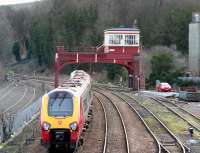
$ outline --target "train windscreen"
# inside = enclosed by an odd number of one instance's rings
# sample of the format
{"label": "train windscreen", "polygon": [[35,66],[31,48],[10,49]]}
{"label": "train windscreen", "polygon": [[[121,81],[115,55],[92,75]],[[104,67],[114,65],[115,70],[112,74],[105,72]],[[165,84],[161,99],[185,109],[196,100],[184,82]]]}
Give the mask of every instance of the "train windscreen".
{"label": "train windscreen", "polygon": [[58,91],[60,92],[55,92],[50,94],[48,104],[48,115],[54,117],[61,117],[72,116],[73,112],[73,98],[69,93],[65,92],[62,92]]}

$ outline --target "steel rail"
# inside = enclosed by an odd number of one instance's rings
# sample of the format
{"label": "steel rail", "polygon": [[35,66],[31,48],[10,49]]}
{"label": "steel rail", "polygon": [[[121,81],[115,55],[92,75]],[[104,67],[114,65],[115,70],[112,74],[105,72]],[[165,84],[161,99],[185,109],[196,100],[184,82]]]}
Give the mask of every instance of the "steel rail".
{"label": "steel rail", "polygon": [[50,79],[47,77],[32,76],[24,75],[15,74],[15,76],[12,76],[16,79],[17,77],[17,79],[26,80],[33,80],[34,81],[47,83],[54,84],[53,79],[50,78]]}
{"label": "steel rail", "polygon": [[129,88],[123,88],[119,86],[111,86],[104,84],[97,83],[93,83],[93,86],[96,88],[102,89],[105,90],[105,89],[113,91],[129,92],[131,92],[131,89]]}
{"label": "steel rail", "polygon": [[14,81],[11,82],[11,83],[7,85],[2,89],[1,90],[0,92],[3,92],[7,90],[10,86],[14,84]]}
{"label": "steel rail", "polygon": [[35,88],[31,88],[33,89],[33,93],[31,97],[27,103],[22,107],[22,110],[26,108],[32,101],[33,103],[34,98],[35,100],[36,94],[36,89]]}
{"label": "steel rail", "polygon": [[[170,104],[175,106],[176,107],[180,109],[189,115],[190,115],[194,118],[200,122],[200,117],[199,117],[195,115],[191,112],[174,103],[171,101],[165,98],[160,96],[158,96],[154,97],[156,96],[152,97],[153,98],[157,98],[156,99],[158,98],[158,100],[160,100],[164,102],[166,102]],[[150,93],[148,96],[150,96],[151,97]]]}
{"label": "steel rail", "polygon": [[166,102],[172,105],[173,105],[178,108],[182,110],[181,111],[185,112],[186,113],[189,115],[190,115],[194,118],[200,122],[200,117],[199,117],[195,115],[191,112],[174,103],[167,99],[162,97],[158,97],[159,99],[160,100],[164,102]]}
{"label": "steel rail", "polygon": [[[0,97],[0,101],[9,94],[10,94],[15,87],[13,87],[5,93]],[[8,88],[15,83],[13,82],[12,84],[8,86]],[[6,88],[6,90],[7,90],[7,89]]]}
{"label": "steel rail", "polygon": [[200,132],[200,128],[195,125],[189,121],[184,117],[174,110],[165,104],[161,102],[159,102],[161,101],[153,97],[148,97],[152,99],[166,108],[172,112],[177,116],[184,120],[186,122],[191,126],[196,129],[196,130]]}
{"label": "steel rail", "polygon": [[27,94],[28,89],[25,85],[25,89],[22,96],[18,99],[16,103],[10,106],[5,110],[2,112],[4,113],[8,111],[20,103],[21,103],[24,98]]}
{"label": "steel rail", "polygon": [[108,99],[109,101],[114,107],[117,111],[118,115],[119,113],[120,118],[124,131],[126,145],[126,149],[127,153],[130,153],[129,144],[127,133],[127,132],[124,121],[120,112],[118,108],[113,102],[110,98],[111,97],[109,97],[103,93],[99,91],[95,90],[94,91],[102,95]]}
{"label": "steel rail", "polygon": [[161,150],[163,147],[165,149],[167,153],[169,153],[159,141],[153,133],[152,131],[143,118],[137,110],[128,102],[126,101],[128,100],[126,100],[122,97],[118,95],[117,94],[112,92],[112,94],[113,94],[124,101],[127,105],[129,105],[130,108],[131,106],[132,111],[135,112],[146,128],[152,136],[156,142],[157,144],[158,149],[158,153],[162,153]]}
{"label": "steel rail", "polygon": [[[198,131],[199,132],[200,132],[200,128],[196,127],[196,125],[195,125],[186,119],[184,118],[186,117],[184,117],[175,111],[174,110],[163,103],[161,102],[157,99],[153,97],[148,97],[152,99],[166,108],[172,112],[177,116],[181,118],[182,119],[192,127]],[[183,144],[186,149],[187,150],[191,150],[184,144]]]}
{"label": "steel rail", "polygon": [[102,107],[104,112],[105,126],[105,134],[103,135],[105,135],[103,149],[102,153],[106,153],[107,142],[107,138],[108,132],[107,133],[108,129],[107,131],[108,128],[107,117],[106,113],[105,108],[102,102],[99,98],[97,98],[99,97],[94,94],[94,96],[98,101]]}
{"label": "steel rail", "polygon": [[140,102],[136,99],[131,96],[128,95],[124,93],[121,94],[126,95],[124,96],[128,97],[134,101],[139,105],[145,109],[151,114],[152,114],[155,119],[165,128],[163,129],[167,129],[166,130],[171,136],[171,137],[175,139],[179,145],[181,150],[182,150],[182,153],[185,153],[190,151],[191,150],[187,147],[186,149],[186,146],[175,136],[163,122],[151,111],[145,106],[140,104]]}

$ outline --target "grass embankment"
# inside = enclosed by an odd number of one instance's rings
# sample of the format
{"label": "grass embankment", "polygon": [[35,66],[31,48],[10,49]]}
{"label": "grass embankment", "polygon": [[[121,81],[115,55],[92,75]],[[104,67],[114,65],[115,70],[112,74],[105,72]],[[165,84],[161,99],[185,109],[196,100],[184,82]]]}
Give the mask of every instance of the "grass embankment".
{"label": "grass embankment", "polygon": [[163,133],[163,128],[159,128],[157,125],[157,121],[152,117],[147,117],[144,119],[147,124],[150,128],[152,131],[152,129],[156,129],[156,133],[159,134]]}
{"label": "grass embankment", "polygon": [[[175,134],[183,134],[188,133],[188,129],[190,126],[187,122],[182,119],[174,114],[165,107],[150,99],[147,99],[143,101],[140,101],[140,103],[152,111],[167,127]],[[200,132],[195,130],[194,133],[194,138],[199,139],[200,139]],[[149,124],[154,124],[154,123],[150,118],[148,122],[153,122]]]}

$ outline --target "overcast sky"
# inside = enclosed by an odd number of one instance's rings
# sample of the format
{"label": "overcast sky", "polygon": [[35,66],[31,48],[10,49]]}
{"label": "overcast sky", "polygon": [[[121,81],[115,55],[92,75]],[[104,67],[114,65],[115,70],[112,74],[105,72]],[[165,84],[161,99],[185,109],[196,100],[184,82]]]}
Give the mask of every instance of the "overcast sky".
{"label": "overcast sky", "polygon": [[6,5],[19,4],[32,2],[37,1],[41,1],[39,0],[0,0],[0,5]]}

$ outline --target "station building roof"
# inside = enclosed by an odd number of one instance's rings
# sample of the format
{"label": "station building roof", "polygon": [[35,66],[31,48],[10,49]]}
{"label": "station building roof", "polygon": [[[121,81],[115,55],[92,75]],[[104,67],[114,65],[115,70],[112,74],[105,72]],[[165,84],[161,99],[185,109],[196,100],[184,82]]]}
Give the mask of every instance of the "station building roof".
{"label": "station building roof", "polygon": [[137,28],[112,28],[104,30],[104,32],[117,31],[139,31],[139,29]]}

